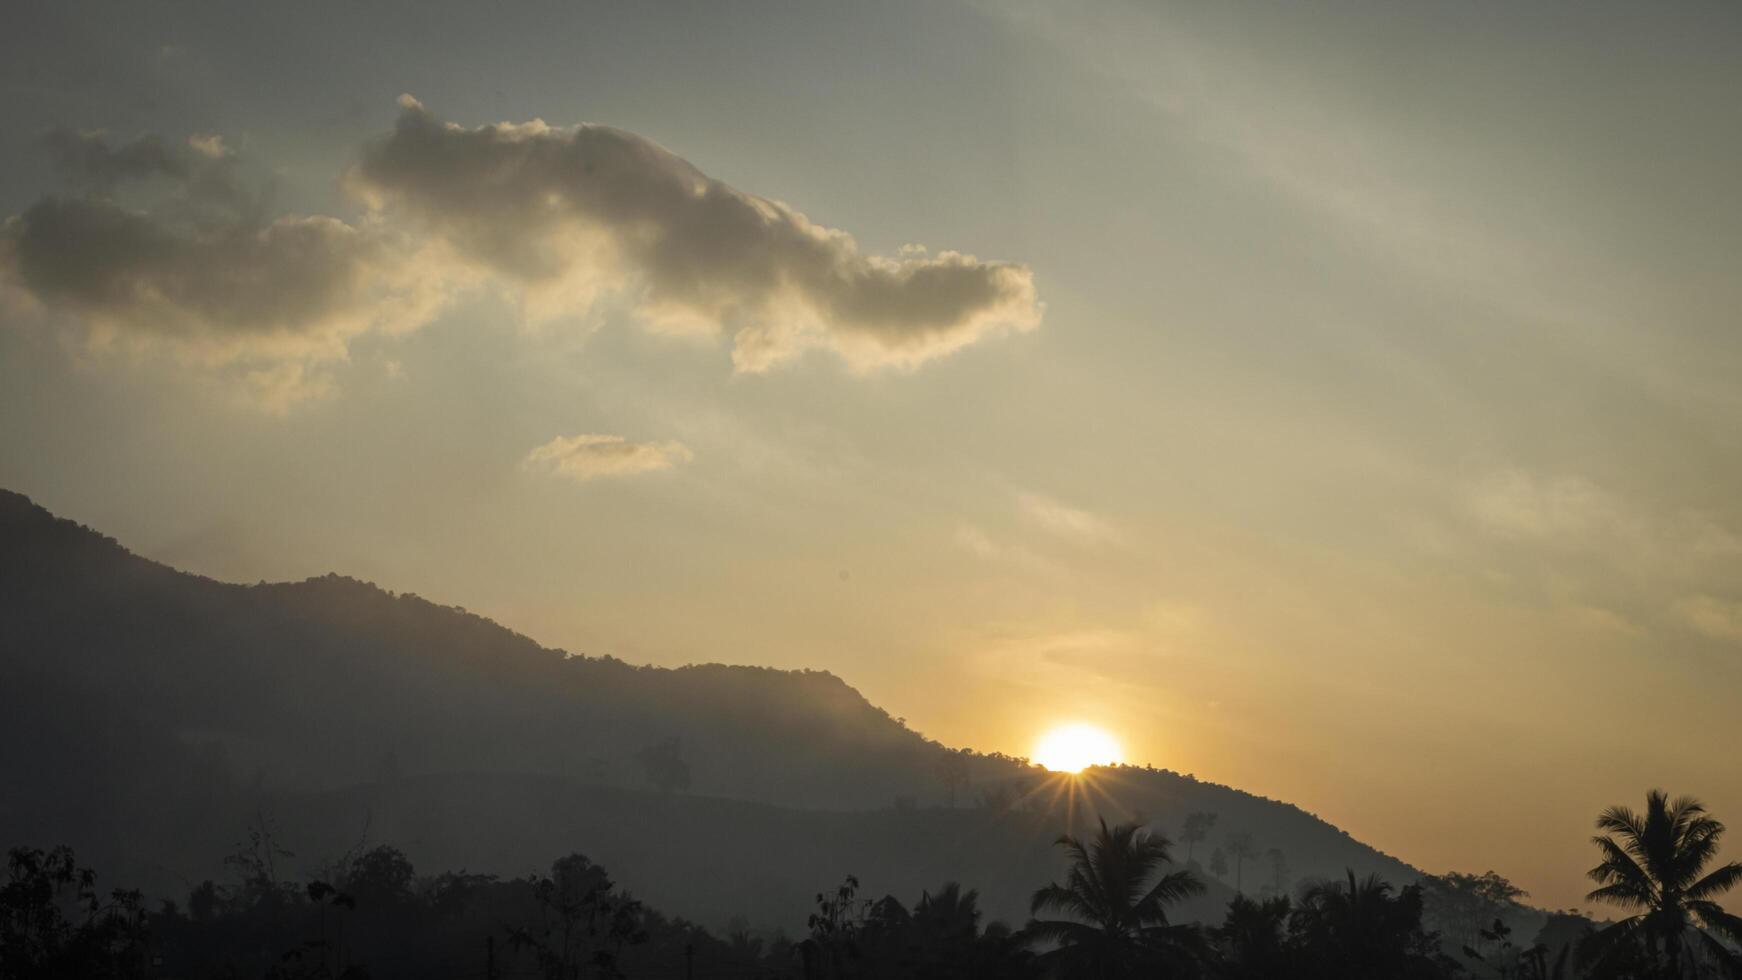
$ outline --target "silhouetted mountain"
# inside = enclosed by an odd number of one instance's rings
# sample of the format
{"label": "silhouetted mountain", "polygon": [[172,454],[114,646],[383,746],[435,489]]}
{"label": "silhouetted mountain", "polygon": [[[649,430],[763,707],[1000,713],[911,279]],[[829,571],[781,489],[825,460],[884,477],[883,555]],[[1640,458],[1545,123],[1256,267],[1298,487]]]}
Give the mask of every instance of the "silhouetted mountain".
{"label": "silhouetted mountain", "polygon": [[[292,584],[233,585],[184,573],[133,555],[114,541],[0,490],[0,842],[71,843],[118,880],[169,884],[211,875],[256,811],[269,813],[304,860],[317,861],[368,835],[404,847],[420,864],[516,874],[542,867],[551,854],[581,849],[671,911],[717,923],[736,910],[771,925],[801,923],[816,890],[857,872],[871,891],[913,892],[951,877],[975,884],[992,914],[1017,919],[1027,896],[1058,868],[1052,837],[1098,811],[1119,819],[1138,813],[1176,837],[1186,812],[1217,812],[1217,834],[1243,832],[1286,853],[1292,880],[1374,872],[1402,884],[1418,873],[1297,808],[1165,771],[1126,767],[1096,773],[1094,793],[1071,803],[1067,781],[1005,757],[955,752],[908,729],[830,673],[709,664],[676,668],[636,667],[610,657],[568,656],[470,613],[334,575]],[[1213,882],[1203,910],[1218,920],[1229,891]],[[953,757],[967,778],[951,792],[938,773]],[[1262,859],[1246,864],[1248,891],[1270,879]],[[965,808],[941,808],[953,794]]]}

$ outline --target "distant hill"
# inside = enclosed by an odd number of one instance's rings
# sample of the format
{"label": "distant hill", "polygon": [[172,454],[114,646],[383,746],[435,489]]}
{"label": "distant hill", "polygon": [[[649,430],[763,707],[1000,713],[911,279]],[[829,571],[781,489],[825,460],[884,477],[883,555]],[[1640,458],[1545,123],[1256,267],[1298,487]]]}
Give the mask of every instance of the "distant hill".
{"label": "distant hill", "polygon": [[[1284,851],[1294,879],[1340,874],[1346,866],[1404,883],[1419,873],[1295,807],[1159,769],[1101,769],[1072,812],[1067,780],[1002,756],[955,752],[901,725],[831,673],[711,664],[662,669],[556,651],[466,611],[335,575],[291,584],[234,585],[184,573],[128,553],[119,543],[0,490],[0,844],[71,842],[120,879],[169,890],[211,874],[256,814],[268,814],[307,864],[336,854],[362,834],[402,846],[425,867],[522,874],[544,866],[556,852],[584,851],[667,910],[717,924],[735,912],[771,925],[801,926],[814,893],[853,871],[873,890],[913,892],[954,876],[983,891],[989,911],[1018,919],[1026,896],[1058,868],[1050,840],[1074,821],[1140,815],[1175,836],[1186,812],[1214,811],[1220,820],[1199,858],[1231,831]],[[954,810],[939,766],[952,756],[967,765]],[[1245,868],[1249,891],[1270,874],[1263,858]],[[1207,914],[1228,895],[1220,887],[1205,902]]]}

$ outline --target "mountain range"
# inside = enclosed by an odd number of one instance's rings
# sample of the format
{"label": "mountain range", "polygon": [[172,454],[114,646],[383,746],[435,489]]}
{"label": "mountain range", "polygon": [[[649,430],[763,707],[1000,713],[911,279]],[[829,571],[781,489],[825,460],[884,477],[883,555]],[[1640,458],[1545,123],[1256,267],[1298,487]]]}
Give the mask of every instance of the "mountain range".
{"label": "mountain range", "polygon": [[[799,930],[816,895],[855,873],[868,894],[913,897],[950,879],[978,889],[990,915],[1019,924],[1030,894],[1063,868],[1053,839],[1094,819],[1141,819],[1177,839],[1187,813],[1217,814],[1210,837],[1192,848],[1198,864],[1229,835],[1241,833],[1286,857],[1285,887],[1306,878],[1375,873],[1401,886],[1421,873],[1294,806],[1163,769],[1120,765],[1070,778],[1007,756],[945,746],[909,728],[831,673],[709,663],[669,668],[554,650],[466,610],[334,575],[292,583],[230,584],[183,572],[135,555],[102,534],[51,514],[20,494],[0,490],[0,846],[71,844],[109,880],[169,896],[224,873],[223,860],[251,830],[268,829],[306,875],[362,842],[397,845],[422,869],[523,875],[575,850],[603,864],[632,891],[666,910],[715,927],[737,918],[756,926]],[[1273,864],[1262,856],[1219,878],[1183,914],[1218,921],[1238,875],[1251,891],[1276,884]]]}

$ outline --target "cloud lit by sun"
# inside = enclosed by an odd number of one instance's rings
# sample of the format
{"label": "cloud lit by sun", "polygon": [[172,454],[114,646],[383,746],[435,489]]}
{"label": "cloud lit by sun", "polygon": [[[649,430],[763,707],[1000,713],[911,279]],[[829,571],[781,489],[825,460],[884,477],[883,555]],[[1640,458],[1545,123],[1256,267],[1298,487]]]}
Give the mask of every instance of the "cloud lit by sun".
{"label": "cloud lit by sun", "polygon": [[1034,747],[1033,760],[1051,771],[1077,773],[1090,766],[1116,764],[1123,761],[1123,753],[1119,742],[1109,732],[1093,725],[1074,723],[1056,727],[1043,734]]}

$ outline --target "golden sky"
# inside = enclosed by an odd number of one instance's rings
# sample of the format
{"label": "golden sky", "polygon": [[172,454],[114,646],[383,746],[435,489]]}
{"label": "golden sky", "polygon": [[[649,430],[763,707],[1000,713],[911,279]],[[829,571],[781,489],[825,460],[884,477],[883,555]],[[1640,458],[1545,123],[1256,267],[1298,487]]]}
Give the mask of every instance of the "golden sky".
{"label": "golden sky", "polygon": [[1553,906],[1582,896],[1594,814],[1660,784],[1742,822],[1742,702],[1742,310],[1741,17],[1732,5],[1340,5],[993,4],[480,6],[294,8],[44,8],[0,42],[0,204],[12,218],[0,239],[0,483],[176,566],[241,582],[342,572],[473,609],[556,647],[658,664],[721,661],[830,669],[919,730],[950,743],[1023,755],[1053,723],[1091,719],[1115,731],[1130,757],[1293,802],[1426,870],[1500,870]]}

